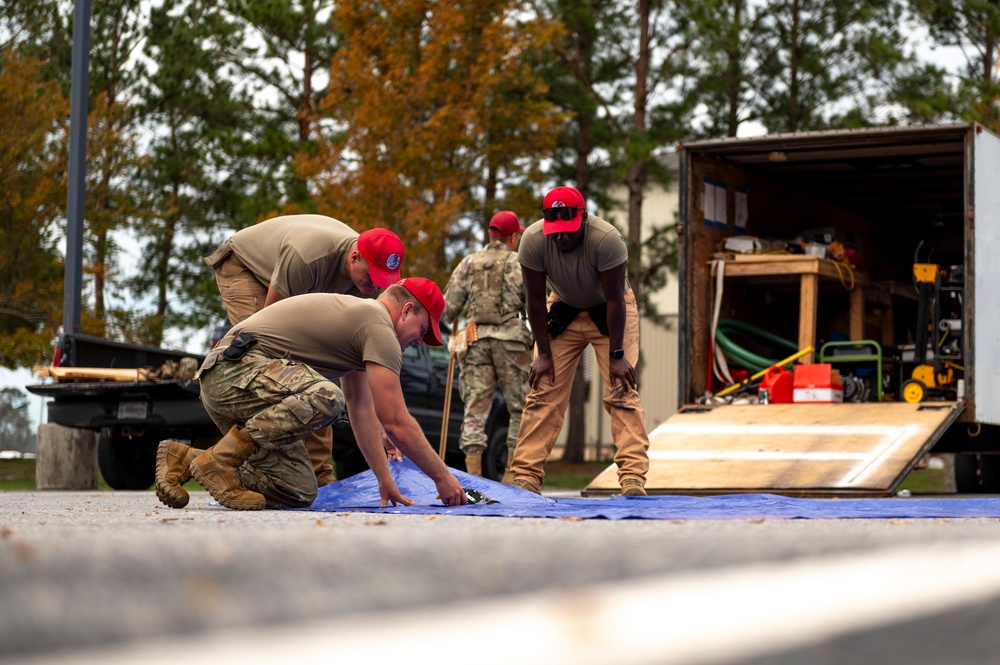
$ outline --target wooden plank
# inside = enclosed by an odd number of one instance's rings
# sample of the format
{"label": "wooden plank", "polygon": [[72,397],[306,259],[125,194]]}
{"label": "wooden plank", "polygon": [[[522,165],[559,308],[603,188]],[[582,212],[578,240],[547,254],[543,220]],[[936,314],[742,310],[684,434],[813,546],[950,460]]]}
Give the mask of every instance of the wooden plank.
{"label": "wooden plank", "polygon": [[860,288],[854,288],[850,294],[849,329],[849,336],[851,340],[861,340],[866,338],[864,330],[864,291]]}
{"label": "wooden plank", "polygon": [[[800,295],[798,345],[799,350],[815,345],[819,286],[818,274],[803,274],[801,278]],[[810,353],[802,357],[799,362],[803,364],[812,364],[814,354]]]}
{"label": "wooden plank", "polygon": [[34,366],[33,370],[38,376],[43,378],[50,377],[65,380],[94,380],[129,381],[146,380],[148,370],[140,368],[99,368]]}
{"label": "wooden plank", "polygon": [[808,273],[838,280],[848,289],[869,284],[869,277],[862,271],[855,270],[837,262],[810,255],[774,254],[758,254],[744,255],[736,254],[726,260],[726,277],[753,277],[791,275]]}
{"label": "wooden plank", "polygon": [[[716,494],[734,492],[760,492],[796,495],[889,495],[959,413],[961,406],[954,402],[914,404],[900,403],[727,405],[705,412],[683,412],[674,415],[650,434],[650,467],[645,488],[649,494]],[[590,482],[584,494],[618,493],[617,468],[612,465]]]}

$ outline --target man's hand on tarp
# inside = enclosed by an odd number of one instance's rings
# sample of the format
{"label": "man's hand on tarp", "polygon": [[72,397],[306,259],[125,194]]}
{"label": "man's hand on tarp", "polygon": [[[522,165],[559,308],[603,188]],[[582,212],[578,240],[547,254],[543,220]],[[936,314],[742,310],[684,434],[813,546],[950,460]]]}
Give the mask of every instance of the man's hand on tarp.
{"label": "man's hand on tarp", "polygon": [[393,482],[390,488],[386,486],[389,484],[380,483],[379,488],[381,499],[380,507],[384,507],[391,503],[392,506],[402,505],[407,506],[413,506],[418,504],[404,495]]}

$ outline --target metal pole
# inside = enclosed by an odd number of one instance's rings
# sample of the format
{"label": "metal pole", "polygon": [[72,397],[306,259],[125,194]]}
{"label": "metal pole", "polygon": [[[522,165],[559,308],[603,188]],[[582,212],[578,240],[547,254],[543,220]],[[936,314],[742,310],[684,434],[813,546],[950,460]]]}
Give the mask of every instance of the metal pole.
{"label": "metal pole", "polygon": [[72,54],[68,180],[66,255],[64,282],[63,333],[76,333],[80,332],[82,287],[84,201],[86,169],[86,150],[89,80],[89,55],[91,0],[75,0]]}

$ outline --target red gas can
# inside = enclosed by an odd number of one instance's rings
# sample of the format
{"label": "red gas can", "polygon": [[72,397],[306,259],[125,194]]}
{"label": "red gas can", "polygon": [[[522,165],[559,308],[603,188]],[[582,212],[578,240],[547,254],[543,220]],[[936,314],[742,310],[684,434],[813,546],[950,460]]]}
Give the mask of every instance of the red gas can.
{"label": "red gas can", "polygon": [[793,374],[780,367],[773,367],[762,377],[758,395],[763,403],[765,394],[767,403],[793,403]]}

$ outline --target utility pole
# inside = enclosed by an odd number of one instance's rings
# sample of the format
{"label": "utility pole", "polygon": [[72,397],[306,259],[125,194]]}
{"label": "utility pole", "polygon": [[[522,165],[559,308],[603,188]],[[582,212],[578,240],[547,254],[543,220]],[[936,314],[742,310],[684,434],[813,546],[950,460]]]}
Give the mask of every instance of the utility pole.
{"label": "utility pole", "polygon": [[84,203],[86,168],[86,151],[89,81],[89,55],[91,0],[75,0],[72,54],[70,114],[70,140],[69,147],[66,252],[64,286],[63,334],[80,332],[81,315],[83,246]]}

